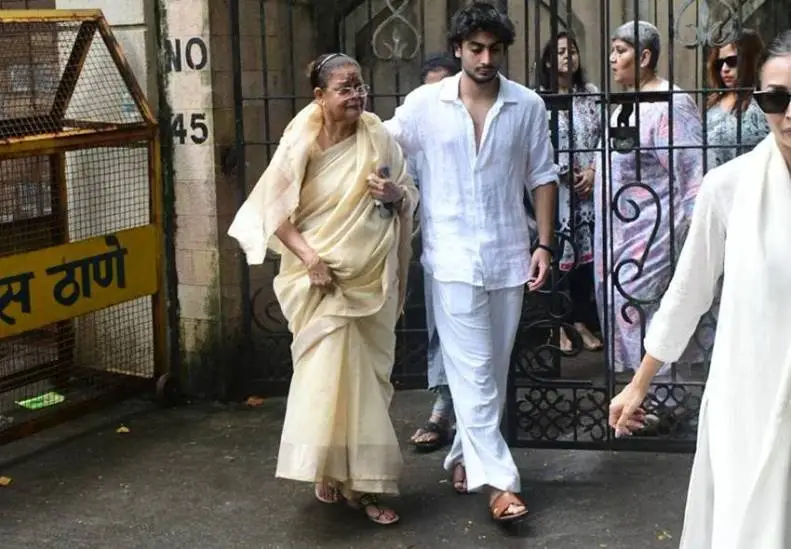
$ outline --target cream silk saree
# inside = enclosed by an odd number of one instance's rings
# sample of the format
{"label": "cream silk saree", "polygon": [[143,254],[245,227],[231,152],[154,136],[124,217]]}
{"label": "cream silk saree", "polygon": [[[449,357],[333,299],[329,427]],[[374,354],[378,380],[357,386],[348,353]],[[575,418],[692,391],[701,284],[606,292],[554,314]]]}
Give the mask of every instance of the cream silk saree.
{"label": "cream silk saree", "polygon": [[[300,481],[342,483],[344,491],[398,494],[397,483],[402,466],[402,454],[388,413],[393,391],[390,378],[395,352],[395,324],[404,304],[411,249],[412,217],[417,204],[417,190],[408,175],[401,150],[375,115],[363,112],[355,135],[323,151],[314,143],[323,123],[321,108],[314,102],[299,113],[287,127],[272,160],[235,218],[227,234],[238,240],[250,264],[262,264],[268,247],[281,255],[280,270],[274,281],[274,290],[293,337],[292,350],[293,372],[275,476]],[[273,234],[287,220],[291,220],[309,244],[334,273],[336,289],[328,295],[311,286],[305,266]],[[402,213],[383,219],[368,191],[366,178],[380,166],[389,166],[393,181],[406,191]]]}

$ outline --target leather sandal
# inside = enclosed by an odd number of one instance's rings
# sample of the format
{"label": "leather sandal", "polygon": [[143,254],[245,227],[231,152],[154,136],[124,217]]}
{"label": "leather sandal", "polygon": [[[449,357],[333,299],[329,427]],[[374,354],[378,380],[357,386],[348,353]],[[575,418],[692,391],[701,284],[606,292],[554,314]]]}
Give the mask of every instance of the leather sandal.
{"label": "leather sandal", "polygon": [[[411,442],[416,452],[423,453],[428,453],[433,452],[442,448],[449,444],[452,440],[451,429],[447,421],[443,420],[442,422],[427,421],[412,437]],[[434,435],[428,440],[417,440],[425,435]]]}
{"label": "leather sandal", "polygon": [[[501,491],[491,499],[489,506],[492,519],[496,522],[501,523],[509,523],[520,519],[529,513],[524,502],[515,494],[511,492]],[[522,508],[522,510],[514,513],[507,512],[513,506],[517,506]]]}
{"label": "leather sandal", "polygon": [[[382,506],[375,495],[371,494],[362,494],[359,498],[347,500],[349,506],[354,509],[362,511],[366,518],[379,525],[392,525],[398,522],[400,518],[396,512],[388,507]],[[384,517],[389,513],[393,515],[390,518]]]}

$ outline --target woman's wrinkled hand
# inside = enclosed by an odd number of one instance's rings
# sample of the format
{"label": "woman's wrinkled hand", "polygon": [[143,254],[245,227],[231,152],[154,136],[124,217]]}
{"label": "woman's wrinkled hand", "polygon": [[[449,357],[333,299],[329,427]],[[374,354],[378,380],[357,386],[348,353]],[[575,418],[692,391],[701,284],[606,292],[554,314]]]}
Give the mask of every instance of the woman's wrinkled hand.
{"label": "woman's wrinkled hand", "polygon": [[580,171],[574,171],[574,189],[580,199],[585,199],[587,198],[592,194],[595,172],[592,168],[587,168]]}
{"label": "woman's wrinkled hand", "polygon": [[382,173],[374,173],[367,177],[369,191],[373,199],[378,200],[386,204],[400,202],[404,196],[404,190],[397,185],[388,177],[384,177]]}
{"label": "woman's wrinkled hand", "polygon": [[632,382],[626,385],[620,393],[612,399],[609,408],[609,418],[608,420],[610,427],[614,429],[616,438],[627,436],[645,427],[646,413],[642,406],[647,393],[647,389],[643,389]]}
{"label": "woman's wrinkled hand", "polygon": [[325,291],[331,290],[334,284],[334,280],[330,269],[317,254],[305,263],[311,285]]}

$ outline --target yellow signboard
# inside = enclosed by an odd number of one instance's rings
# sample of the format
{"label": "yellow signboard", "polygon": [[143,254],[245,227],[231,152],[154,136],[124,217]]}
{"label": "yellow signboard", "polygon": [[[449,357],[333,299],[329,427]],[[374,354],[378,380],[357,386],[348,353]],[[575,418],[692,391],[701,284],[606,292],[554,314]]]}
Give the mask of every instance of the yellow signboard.
{"label": "yellow signboard", "polygon": [[75,317],[157,292],[158,286],[157,276],[159,249],[155,225],[148,225],[85,240],[0,258],[0,338],[16,334]]}

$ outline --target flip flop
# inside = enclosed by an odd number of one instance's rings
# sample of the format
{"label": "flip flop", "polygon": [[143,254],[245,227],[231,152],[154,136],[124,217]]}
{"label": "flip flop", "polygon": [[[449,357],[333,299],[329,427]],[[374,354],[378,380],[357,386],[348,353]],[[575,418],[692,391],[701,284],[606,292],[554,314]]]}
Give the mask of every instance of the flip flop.
{"label": "flip flop", "polygon": [[[415,451],[419,453],[430,453],[438,450],[446,446],[452,441],[451,430],[449,425],[440,424],[436,422],[428,421],[424,425],[414,437],[411,443]],[[437,434],[436,439],[425,441],[416,441],[414,439],[425,434]]]}

